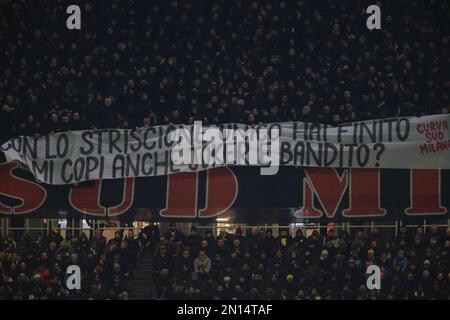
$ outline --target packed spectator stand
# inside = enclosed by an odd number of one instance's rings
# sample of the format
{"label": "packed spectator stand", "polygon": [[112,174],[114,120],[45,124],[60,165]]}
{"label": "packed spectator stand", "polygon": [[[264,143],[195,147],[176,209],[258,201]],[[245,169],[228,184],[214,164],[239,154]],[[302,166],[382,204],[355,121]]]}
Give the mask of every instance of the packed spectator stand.
{"label": "packed spectator stand", "polygon": [[2,29],[0,37],[3,47],[0,57],[0,135],[3,140],[15,135],[37,135],[70,130],[116,128],[139,128],[163,124],[191,123],[196,119],[208,124],[230,122],[253,123],[285,121],[314,121],[333,125],[359,120],[399,116],[418,116],[437,113],[448,113],[450,105],[449,3],[445,1],[391,0],[382,2],[382,30],[367,30],[366,25],[368,1],[241,1],[132,1],[81,1],[82,30],[69,31],[65,26],[66,6],[61,2],[5,0],[1,2],[0,18]]}
{"label": "packed spectator stand", "polygon": [[[99,230],[87,237],[83,232],[75,236],[69,229],[64,239],[59,232],[40,234],[33,238],[24,233],[15,240],[11,235],[0,241],[0,299],[50,300],[67,299],[128,299],[133,292],[133,282],[135,271],[143,254],[153,258],[152,269],[153,286],[147,288],[152,299],[221,300],[235,299],[242,300],[372,300],[396,299],[407,300],[438,299],[445,300],[450,299],[450,227],[446,230],[433,225],[425,233],[423,228],[411,229],[401,228],[396,237],[384,238],[376,228],[365,234],[361,229],[351,234],[343,230],[335,231],[331,229],[324,235],[315,230],[307,237],[299,229],[293,238],[286,229],[280,229],[278,236],[273,236],[272,230],[253,227],[244,232],[238,227],[234,233],[221,232],[216,237],[211,230],[206,230],[203,237],[194,225],[187,236],[172,223],[169,229],[160,236],[159,226],[152,224],[147,226],[136,236],[133,231],[123,232],[117,231],[113,239],[107,240]],[[66,286],[67,275],[65,271],[68,265],[79,265],[82,272],[82,290],[68,290]],[[366,283],[368,265],[377,264],[381,269],[381,289],[368,289]]]}
{"label": "packed spectator stand", "polygon": [[[4,239],[0,238],[0,299],[19,300],[57,300],[108,299],[112,300],[121,299],[128,299],[129,285],[142,250],[139,239],[135,237],[132,230],[125,233],[117,231],[113,239],[107,240],[99,230],[88,237],[85,233],[73,234],[71,230],[67,230],[64,238],[59,231],[53,231],[49,234],[38,234],[33,238],[26,232],[19,236],[14,237],[10,235]],[[66,271],[69,265],[75,265],[80,267],[81,275],[81,289],[69,290],[67,283],[68,275]]]}
{"label": "packed spectator stand", "polygon": [[[384,239],[375,227],[369,235],[359,231],[352,236],[345,231],[337,232],[332,230],[323,236],[316,230],[306,237],[301,230],[297,230],[295,237],[291,237],[287,230],[282,230],[278,237],[273,237],[271,229],[263,229],[251,228],[246,235],[240,228],[233,235],[224,233],[215,238],[211,231],[207,231],[204,238],[199,236],[194,226],[187,237],[173,225],[161,240],[156,250],[154,260],[155,298],[159,299],[276,300],[348,300],[393,300],[450,299],[450,265],[449,261],[450,241],[450,228],[445,231],[433,225],[427,233],[421,226],[411,231],[403,227],[395,238]],[[366,283],[368,276],[366,268],[374,263],[381,268],[381,290],[374,289],[369,290]]]}

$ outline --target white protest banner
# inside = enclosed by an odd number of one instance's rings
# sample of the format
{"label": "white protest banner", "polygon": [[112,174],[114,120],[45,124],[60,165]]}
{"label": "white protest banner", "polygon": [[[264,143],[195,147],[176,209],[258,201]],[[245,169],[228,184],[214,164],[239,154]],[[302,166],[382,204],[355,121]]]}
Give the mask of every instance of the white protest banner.
{"label": "white protest banner", "polygon": [[449,129],[450,115],[434,115],[417,118],[399,118],[363,121],[333,127],[321,124],[295,122],[264,124],[249,126],[238,124],[227,124],[219,127],[203,126],[199,122],[194,125],[157,126],[138,131],[113,129],[97,131],[82,131],[58,133],[37,138],[18,136],[0,146],[8,161],[19,161],[29,168],[38,181],[50,184],[71,184],[89,180],[166,175],[178,172],[198,171],[220,166],[244,165],[261,166],[261,174],[276,174],[278,166],[353,168],[450,169],[450,138]]}

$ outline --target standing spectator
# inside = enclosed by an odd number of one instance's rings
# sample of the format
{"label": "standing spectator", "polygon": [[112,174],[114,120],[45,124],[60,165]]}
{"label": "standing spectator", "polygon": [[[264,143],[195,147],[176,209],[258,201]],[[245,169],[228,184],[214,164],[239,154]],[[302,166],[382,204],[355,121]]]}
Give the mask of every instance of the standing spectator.
{"label": "standing spectator", "polygon": [[190,232],[190,233],[184,240],[184,245],[189,247],[190,248],[192,252],[198,252],[200,245],[202,241],[202,238],[197,234],[197,230],[195,226],[192,226]]}

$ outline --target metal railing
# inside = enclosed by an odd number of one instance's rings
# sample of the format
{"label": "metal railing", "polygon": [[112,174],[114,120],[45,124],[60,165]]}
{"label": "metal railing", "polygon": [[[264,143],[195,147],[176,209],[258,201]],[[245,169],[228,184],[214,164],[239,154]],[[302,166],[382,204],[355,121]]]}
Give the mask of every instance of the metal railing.
{"label": "metal railing", "polygon": [[82,220],[72,219],[68,220],[65,226],[60,225],[60,220],[56,219],[32,219],[39,222],[34,225],[30,224],[30,219],[24,219],[23,226],[10,226],[10,218],[0,218],[0,230],[3,237],[12,233],[19,232],[37,233],[48,234],[53,230],[58,231],[62,231],[63,235],[66,231],[70,231],[74,234],[94,232],[97,230],[101,230],[108,235],[108,234],[112,233],[112,238],[115,231],[126,231],[132,229],[136,233],[142,229],[144,225],[143,221],[139,221],[130,226],[121,226],[119,223],[115,226],[108,226],[107,223],[94,220],[91,225],[84,225]]}
{"label": "metal railing", "polygon": [[[142,221],[135,221],[132,226],[121,226],[119,221],[106,221],[93,220],[90,225],[83,225],[83,221],[75,219],[68,220],[65,227],[60,224],[61,220],[53,219],[33,219],[35,223],[30,223],[30,219],[24,219],[24,226],[16,227],[11,227],[9,218],[0,218],[0,230],[3,237],[7,235],[18,231],[37,232],[49,234],[53,230],[61,230],[63,233],[69,230],[74,234],[81,232],[89,233],[97,230],[101,230],[106,234],[133,229],[137,234],[146,224]],[[324,229],[329,228],[329,225],[317,223],[295,223],[287,225],[265,224],[267,225],[250,225],[229,223],[225,224],[213,223],[209,225],[195,225],[198,230],[215,230],[227,228],[234,230],[238,227],[245,230],[255,227],[259,229],[265,229],[270,228],[276,232],[281,229],[290,229],[294,234],[296,229],[301,229],[305,231],[312,230],[322,231]],[[380,230],[392,230],[395,237],[401,227],[412,228],[423,227],[425,232],[432,226],[425,219],[422,224],[403,224],[403,221],[395,221],[384,223],[374,221],[370,221],[365,224],[354,224],[350,222],[336,223],[332,226],[336,230],[345,230],[349,232],[360,229],[373,231],[376,228]],[[187,230],[194,223],[179,223],[180,228]],[[446,224],[442,223],[436,225],[441,228],[450,228],[450,219],[448,219]],[[41,222],[36,224],[36,220]]]}

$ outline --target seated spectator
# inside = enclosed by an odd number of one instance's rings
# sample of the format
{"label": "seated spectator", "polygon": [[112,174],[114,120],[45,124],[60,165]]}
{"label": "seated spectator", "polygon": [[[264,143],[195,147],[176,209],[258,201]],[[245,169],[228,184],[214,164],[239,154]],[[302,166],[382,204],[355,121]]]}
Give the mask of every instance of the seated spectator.
{"label": "seated spectator", "polygon": [[[199,297],[206,299],[295,299],[306,300],[339,299],[447,299],[450,295],[448,288],[448,253],[450,249],[450,240],[444,241],[434,237],[430,238],[431,249],[415,252],[411,244],[419,238],[403,238],[396,246],[393,240],[381,238],[376,231],[366,236],[362,231],[356,232],[353,239],[345,232],[338,232],[337,236],[327,235],[328,241],[322,241],[318,232],[313,232],[311,236],[304,240],[305,246],[298,245],[303,233],[297,232],[295,237],[291,238],[288,232],[280,232],[280,237],[272,239],[270,231],[265,232],[271,245],[264,244],[258,252],[241,244],[241,240],[250,244],[258,238],[255,229],[250,229],[247,236],[242,230],[237,230],[231,245],[227,244],[221,236],[216,239],[216,254],[210,257],[202,248],[196,259],[192,259],[190,249],[186,246],[176,260],[173,281],[189,281],[185,295],[187,299],[194,297],[195,288],[202,288]],[[381,290],[367,290],[366,285],[367,276],[365,269],[375,262],[381,269]],[[208,249],[208,241],[202,240],[203,247]],[[435,253],[434,246],[439,248]]]}
{"label": "seated spectator", "polygon": [[209,273],[211,269],[211,259],[207,256],[205,251],[203,250],[201,250],[198,255],[198,256],[194,261],[194,272],[201,273]]}
{"label": "seated spectator", "polygon": [[178,230],[175,223],[170,223],[169,229],[164,235],[166,239],[173,243],[181,243],[185,238],[185,237],[184,233],[180,230]]}

